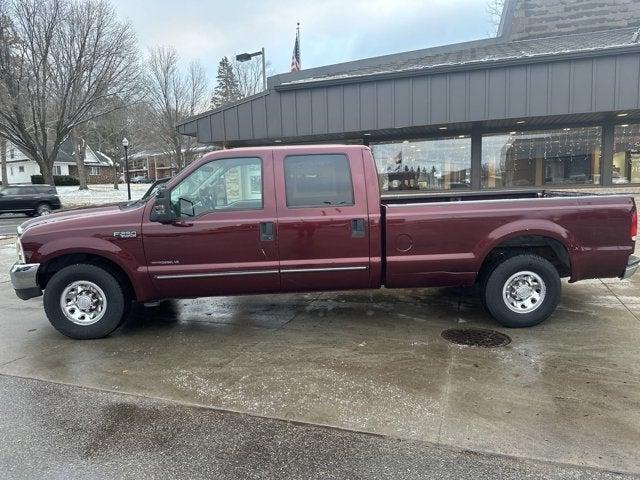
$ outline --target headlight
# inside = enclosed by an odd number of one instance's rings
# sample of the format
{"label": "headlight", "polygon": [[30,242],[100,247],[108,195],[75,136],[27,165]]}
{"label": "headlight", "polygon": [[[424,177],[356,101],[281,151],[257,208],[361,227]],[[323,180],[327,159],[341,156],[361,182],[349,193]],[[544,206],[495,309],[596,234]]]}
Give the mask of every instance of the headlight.
{"label": "headlight", "polygon": [[25,263],[24,251],[23,250],[21,242],[19,238],[17,238],[16,241],[16,252],[18,260],[18,263],[23,264]]}

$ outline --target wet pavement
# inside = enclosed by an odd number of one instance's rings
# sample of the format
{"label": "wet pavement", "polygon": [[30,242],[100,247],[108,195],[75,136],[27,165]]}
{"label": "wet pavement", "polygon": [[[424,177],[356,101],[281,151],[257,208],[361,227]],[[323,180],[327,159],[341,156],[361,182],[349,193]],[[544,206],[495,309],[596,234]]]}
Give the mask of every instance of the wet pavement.
{"label": "wet pavement", "polygon": [[[270,421],[276,419],[343,429],[339,442],[355,442],[366,450],[376,441],[389,453],[390,445],[409,456],[444,451],[449,462],[462,450],[476,451],[477,458],[465,452],[460,462],[484,464],[490,458],[508,458],[535,475],[538,461],[617,472],[640,473],[640,276],[630,281],[590,281],[564,287],[562,303],[549,321],[535,328],[518,330],[501,329],[483,312],[474,290],[450,289],[357,292],[199,299],[169,302],[155,308],[136,308],[127,323],[110,338],[97,341],[74,341],[61,336],[46,321],[40,299],[17,301],[5,276],[0,276],[0,382],[25,381],[3,377],[14,376],[136,395],[123,399],[93,395],[110,405],[100,422],[128,422],[141,429],[145,408],[160,409],[166,413],[149,423],[149,436],[179,410],[196,424],[198,415],[213,423],[221,412],[187,408],[197,406],[245,414],[232,418],[255,423],[255,428],[282,428],[298,442],[298,455],[317,455],[324,437],[338,434],[323,428],[306,440],[291,433],[290,428],[313,428]],[[463,327],[491,328],[510,335],[512,343],[495,349],[452,345],[441,337],[442,330]],[[259,452],[264,451],[266,466],[284,462],[264,431],[254,439],[231,436],[224,448],[236,451],[235,466],[246,441],[257,451],[248,456],[257,470]],[[345,458],[327,460],[327,471],[309,471],[325,478],[342,477],[353,467]],[[48,404],[57,396],[27,396],[22,402],[31,411]],[[368,464],[381,466],[369,452],[359,452],[357,467],[372,477]],[[17,438],[10,427],[15,411],[2,406],[7,415],[0,426],[3,438]],[[435,468],[437,457],[406,460],[411,468]],[[68,431],[89,434],[71,418],[78,413],[70,402]],[[144,458],[153,459],[155,446],[148,444]],[[108,427],[120,434],[125,426]],[[388,459],[392,469],[403,465]],[[308,477],[302,470],[291,477]],[[186,443],[178,446],[186,456]],[[322,464],[318,456],[310,464]],[[82,395],[71,388],[69,395]]]}

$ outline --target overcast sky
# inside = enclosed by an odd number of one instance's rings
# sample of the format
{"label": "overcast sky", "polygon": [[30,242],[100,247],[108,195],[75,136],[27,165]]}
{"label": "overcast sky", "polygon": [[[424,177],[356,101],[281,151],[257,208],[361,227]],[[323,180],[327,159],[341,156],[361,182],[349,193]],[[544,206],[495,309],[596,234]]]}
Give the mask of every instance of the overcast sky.
{"label": "overcast sky", "polygon": [[363,58],[488,37],[492,29],[489,17],[486,11],[487,0],[318,0],[309,2],[289,0],[112,0],[120,16],[129,20],[137,32],[142,48],[157,45],[174,45],[185,62],[197,58],[206,67],[213,82],[217,65],[221,57],[265,47],[267,58],[276,74],[289,71],[297,21],[301,24],[302,67],[309,68]]}

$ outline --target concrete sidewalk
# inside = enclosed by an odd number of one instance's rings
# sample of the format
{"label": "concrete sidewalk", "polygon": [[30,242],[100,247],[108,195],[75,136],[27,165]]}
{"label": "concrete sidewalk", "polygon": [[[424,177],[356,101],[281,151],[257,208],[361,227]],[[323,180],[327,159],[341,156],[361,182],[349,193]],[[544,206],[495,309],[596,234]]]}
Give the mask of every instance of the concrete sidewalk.
{"label": "concrete sidewalk", "polygon": [[633,477],[596,470],[482,454],[415,441],[399,441],[395,439],[198,408],[192,408],[155,400],[0,375],[0,478],[139,478],[310,479],[402,479],[437,478],[479,480],[500,478],[506,480],[541,479],[624,479]]}

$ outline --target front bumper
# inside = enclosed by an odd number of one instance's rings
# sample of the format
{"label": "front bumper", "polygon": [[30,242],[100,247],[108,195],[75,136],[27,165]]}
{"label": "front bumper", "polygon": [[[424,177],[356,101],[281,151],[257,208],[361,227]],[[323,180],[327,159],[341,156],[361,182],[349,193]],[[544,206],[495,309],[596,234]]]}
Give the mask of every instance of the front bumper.
{"label": "front bumper", "polygon": [[17,295],[20,299],[25,300],[42,295],[42,290],[38,285],[36,280],[38,268],[39,268],[40,264],[25,264],[15,263],[10,270],[10,275],[11,281]]}
{"label": "front bumper", "polygon": [[629,258],[627,265],[624,272],[620,278],[622,279],[626,279],[634,275],[640,266],[640,257],[632,255]]}

